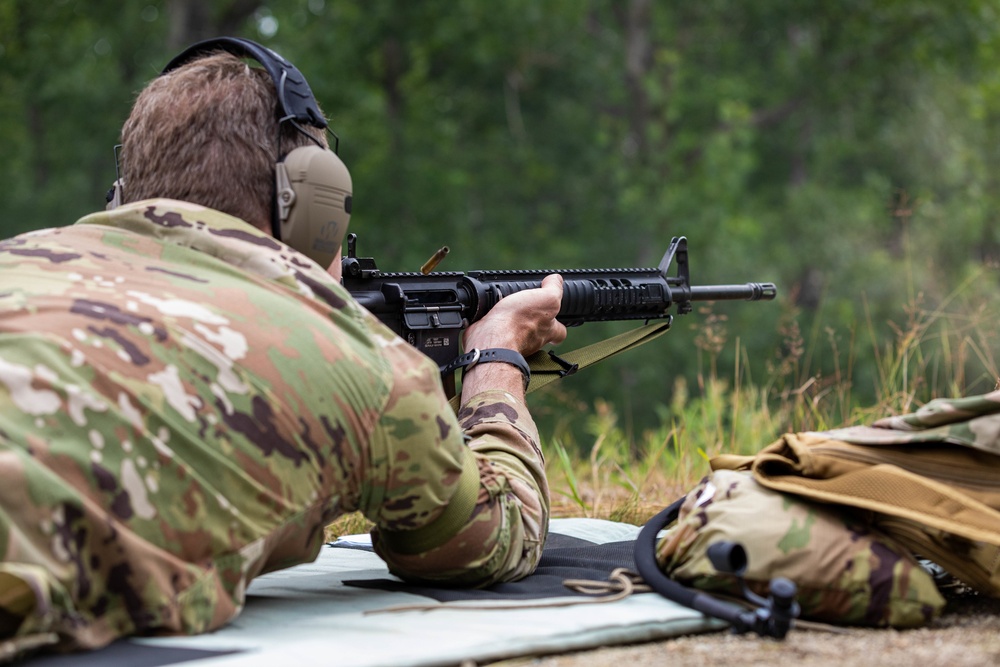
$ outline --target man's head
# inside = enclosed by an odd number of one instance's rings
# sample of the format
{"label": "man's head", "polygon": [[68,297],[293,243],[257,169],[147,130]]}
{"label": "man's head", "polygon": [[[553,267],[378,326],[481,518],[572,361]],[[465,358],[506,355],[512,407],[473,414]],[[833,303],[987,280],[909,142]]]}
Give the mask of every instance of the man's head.
{"label": "man's head", "polygon": [[[290,123],[283,123],[274,85],[267,71],[250,66],[233,54],[220,52],[187,63],[156,78],[141,92],[122,131],[122,172],[125,202],[164,197],[200,204],[233,215],[266,232],[271,230],[272,202],[275,195],[275,162],[297,147],[316,144]],[[325,132],[305,125],[301,128],[327,147]]]}

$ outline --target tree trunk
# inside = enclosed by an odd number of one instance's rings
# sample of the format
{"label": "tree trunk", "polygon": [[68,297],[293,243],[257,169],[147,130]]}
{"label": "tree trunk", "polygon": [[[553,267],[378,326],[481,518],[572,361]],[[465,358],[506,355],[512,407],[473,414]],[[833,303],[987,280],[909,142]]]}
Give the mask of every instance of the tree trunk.
{"label": "tree trunk", "polygon": [[245,21],[260,7],[260,0],[230,0],[226,2],[207,2],[203,0],[167,0],[166,7],[169,21],[168,48],[174,51],[178,51],[195,42],[215,37],[228,36],[242,36]]}
{"label": "tree trunk", "polygon": [[625,77],[628,94],[627,112],[629,127],[626,150],[635,156],[638,163],[644,164],[648,155],[648,126],[650,119],[650,105],[644,84],[644,80],[652,65],[652,41],[650,37],[652,0],[631,0],[623,11],[616,11],[625,33]]}

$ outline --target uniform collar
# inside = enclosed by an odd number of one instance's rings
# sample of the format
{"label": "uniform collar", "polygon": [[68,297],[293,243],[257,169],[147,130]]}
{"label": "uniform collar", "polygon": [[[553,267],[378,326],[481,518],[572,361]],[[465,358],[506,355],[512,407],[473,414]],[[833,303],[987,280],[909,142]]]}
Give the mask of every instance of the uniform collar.
{"label": "uniform collar", "polygon": [[288,284],[294,283],[300,291],[311,292],[333,290],[337,292],[342,289],[338,282],[314,261],[262,231],[238,218],[210,208],[182,201],[167,199],[150,199],[91,214],[77,221],[76,225],[101,225],[154,238],[162,243],[193,249],[215,257],[231,265],[269,280],[275,280]]}

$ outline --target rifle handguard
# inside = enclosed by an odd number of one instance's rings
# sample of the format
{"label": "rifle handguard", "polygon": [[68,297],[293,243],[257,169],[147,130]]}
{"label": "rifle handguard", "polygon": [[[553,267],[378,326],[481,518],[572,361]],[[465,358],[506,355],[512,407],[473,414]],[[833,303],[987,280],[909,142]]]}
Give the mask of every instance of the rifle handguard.
{"label": "rifle handguard", "polygon": [[509,364],[517,368],[521,371],[524,381],[524,389],[527,390],[530,381],[531,373],[528,363],[522,355],[514,350],[499,348],[479,349],[475,348],[459,356],[448,364],[440,367],[442,375],[449,375],[459,369],[463,369],[463,374],[476,365],[481,363],[500,362]]}

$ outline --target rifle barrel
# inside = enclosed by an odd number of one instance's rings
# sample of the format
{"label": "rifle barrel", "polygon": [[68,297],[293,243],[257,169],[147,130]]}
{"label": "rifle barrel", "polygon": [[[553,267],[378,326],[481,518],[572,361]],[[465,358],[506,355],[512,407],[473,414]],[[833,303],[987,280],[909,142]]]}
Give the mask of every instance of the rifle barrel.
{"label": "rifle barrel", "polygon": [[737,300],[757,301],[762,300],[773,300],[777,294],[776,286],[772,283],[764,283],[750,282],[745,284],[723,285],[693,286],[690,289],[692,301]]}

